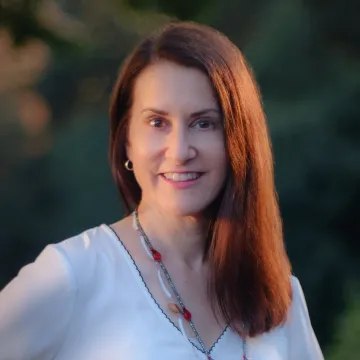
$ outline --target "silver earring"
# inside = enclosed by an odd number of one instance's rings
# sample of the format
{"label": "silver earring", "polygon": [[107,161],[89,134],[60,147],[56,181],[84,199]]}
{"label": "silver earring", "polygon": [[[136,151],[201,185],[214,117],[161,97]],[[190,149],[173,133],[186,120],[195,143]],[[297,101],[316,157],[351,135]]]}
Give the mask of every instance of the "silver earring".
{"label": "silver earring", "polygon": [[133,165],[131,161],[129,160],[127,160],[124,165],[127,170],[129,171],[133,171]]}

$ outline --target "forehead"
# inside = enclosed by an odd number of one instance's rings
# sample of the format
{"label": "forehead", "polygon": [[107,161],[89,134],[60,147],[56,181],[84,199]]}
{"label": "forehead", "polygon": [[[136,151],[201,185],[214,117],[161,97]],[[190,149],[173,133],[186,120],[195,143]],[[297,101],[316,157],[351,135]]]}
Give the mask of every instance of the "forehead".
{"label": "forehead", "polygon": [[218,108],[213,89],[210,81],[206,75],[198,69],[187,67],[170,62],[161,60],[149,66],[142,71],[136,80],[133,95],[133,106],[134,110],[140,110],[145,107],[154,107],[171,112],[186,109],[190,112],[200,111],[205,107],[213,107]]}

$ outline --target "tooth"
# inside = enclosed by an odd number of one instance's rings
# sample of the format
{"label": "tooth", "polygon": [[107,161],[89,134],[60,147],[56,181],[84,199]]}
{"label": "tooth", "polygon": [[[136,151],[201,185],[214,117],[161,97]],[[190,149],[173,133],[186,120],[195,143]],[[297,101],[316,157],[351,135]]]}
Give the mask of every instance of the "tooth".
{"label": "tooth", "polygon": [[167,179],[175,181],[183,181],[194,180],[198,178],[199,178],[199,174],[195,172],[190,172],[188,173],[164,173],[164,175]]}

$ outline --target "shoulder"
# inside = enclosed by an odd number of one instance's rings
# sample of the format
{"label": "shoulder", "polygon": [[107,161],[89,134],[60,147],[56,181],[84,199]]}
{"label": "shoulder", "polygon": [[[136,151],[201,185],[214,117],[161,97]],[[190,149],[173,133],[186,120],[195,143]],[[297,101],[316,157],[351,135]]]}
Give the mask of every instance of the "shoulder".
{"label": "shoulder", "polygon": [[113,230],[107,225],[103,225],[88,229],[77,235],[64,240],[54,245],[53,245],[65,260],[68,265],[77,288],[78,298],[80,302],[90,296],[102,284],[104,280],[115,272],[115,267],[118,271],[119,265],[119,242]]}
{"label": "shoulder", "polygon": [[287,322],[289,326],[295,325],[299,325],[299,321],[300,319],[303,326],[311,326],[309,315],[304,294],[302,287],[298,278],[292,275],[291,277],[292,295],[292,301],[288,313]]}
{"label": "shoulder", "polygon": [[293,293],[292,302],[288,314],[286,325],[288,332],[291,358],[295,360],[299,359],[322,360],[324,359],[314,332],[312,326],[303,290],[301,285],[297,277],[291,276],[292,291]]}
{"label": "shoulder", "polygon": [[311,326],[310,318],[307,307],[306,301],[302,287],[298,278],[292,275],[291,277],[292,295],[292,300],[288,315],[288,322],[291,324],[298,321],[301,314],[306,315],[301,317],[304,326]]}
{"label": "shoulder", "polygon": [[111,248],[116,242],[106,234],[105,226],[100,226],[89,230],[56,244],[47,245],[34,262],[23,267],[18,274],[0,293],[0,346],[2,354],[5,358],[24,359],[38,359],[39,354],[43,354],[47,358],[53,357],[60,345],[70,324],[79,295],[82,290],[90,281],[91,273],[95,269],[99,256],[111,257]]}
{"label": "shoulder", "polygon": [[116,249],[118,245],[113,231],[106,225],[102,225],[87,230],[79,234],[54,245],[59,252],[66,258],[76,276],[80,282],[86,282],[87,278],[91,278],[91,275],[98,265],[99,261],[104,260],[110,263],[116,261]]}
{"label": "shoulder", "polygon": [[59,340],[63,337],[66,327],[70,320],[76,297],[76,287],[70,267],[66,260],[54,245],[48,245],[41,253],[34,262],[23,267],[18,274],[0,293],[0,346],[2,354],[6,359],[31,359],[36,358],[41,354],[50,357],[54,356],[55,350],[59,345]]}
{"label": "shoulder", "polygon": [[299,280],[296,276],[292,275],[291,274],[291,278],[292,296],[292,301],[291,308],[293,308],[302,304],[305,300],[303,290]]}

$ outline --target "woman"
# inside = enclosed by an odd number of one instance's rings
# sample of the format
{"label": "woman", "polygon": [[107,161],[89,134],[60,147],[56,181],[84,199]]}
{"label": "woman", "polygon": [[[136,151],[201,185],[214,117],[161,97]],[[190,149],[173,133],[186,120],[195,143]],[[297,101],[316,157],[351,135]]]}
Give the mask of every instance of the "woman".
{"label": "woman", "polygon": [[240,52],[226,37],[209,28],[191,23],[172,23],[144,40],[127,59],[114,89],[111,106],[110,158],[115,180],[124,201],[128,216],[111,226],[101,225],[60,243],[46,247],[33,264],[25,266],[0,295],[0,359],[77,359],[85,360],[120,359],[190,359],[317,360],[323,358],[311,325],[300,284],[291,274],[289,261],[284,248],[279,211],[274,186],[272,157],[265,118],[256,85]]}

